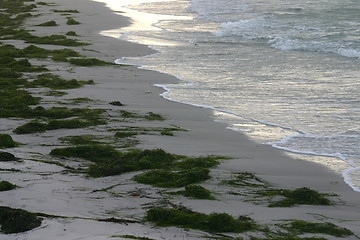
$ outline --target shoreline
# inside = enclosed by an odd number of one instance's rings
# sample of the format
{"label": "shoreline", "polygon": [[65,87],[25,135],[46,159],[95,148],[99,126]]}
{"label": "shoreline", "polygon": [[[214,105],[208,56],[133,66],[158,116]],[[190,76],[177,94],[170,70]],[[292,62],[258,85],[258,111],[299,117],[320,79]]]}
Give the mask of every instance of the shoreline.
{"label": "shoreline", "polygon": [[[47,63],[47,66],[66,79],[88,80],[93,79],[97,84],[69,90],[65,97],[56,98],[61,101],[78,97],[96,99],[96,103],[86,103],[82,105],[91,108],[109,108],[108,102],[118,100],[126,105],[120,108],[112,107],[109,117],[117,120],[104,127],[96,127],[92,129],[100,135],[108,128],[125,126],[157,128],[175,126],[189,131],[176,131],[175,136],[151,135],[138,135],[137,139],[141,142],[136,147],[142,149],[162,149],[173,154],[192,156],[217,155],[231,157],[212,170],[213,179],[203,184],[214,191],[223,191],[214,183],[215,179],[241,171],[259,174],[265,180],[280,188],[297,188],[306,186],[322,192],[336,192],[344,203],[333,207],[302,205],[283,209],[266,207],[240,201],[235,197],[218,195],[219,201],[188,200],[180,197],[173,199],[174,203],[182,204],[201,213],[228,212],[234,215],[245,214],[262,223],[275,222],[280,219],[289,219],[300,218],[306,220],[314,220],[316,215],[323,215],[328,220],[350,229],[357,234],[360,225],[358,205],[359,194],[353,191],[338,174],[332,173],[322,166],[290,158],[270,146],[251,142],[247,137],[226,128],[226,124],[213,121],[212,111],[166,100],[159,96],[163,90],[153,85],[179,81],[174,76],[129,66],[120,69],[112,67],[70,67],[65,63]],[[44,212],[57,215],[91,217],[97,216],[110,217],[113,211],[125,208],[124,212],[115,216],[141,216],[144,211],[137,206],[154,200],[132,198],[128,196],[120,198],[106,193],[97,200],[95,195],[85,201],[79,200],[96,189],[104,188],[122,181],[128,182],[131,174],[97,179],[85,179],[81,176],[63,176],[61,168],[31,161],[33,152],[40,153],[38,157],[48,158],[47,154],[52,147],[67,146],[63,143],[59,143],[58,137],[79,133],[87,134],[88,130],[57,130],[29,136],[13,135],[15,141],[27,144],[20,147],[6,150],[26,160],[20,167],[31,169],[30,173],[14,174],[6,174],[6,178],[23,186],[26,179],[31,183],[2,199],[0,203],[14,207],[22,207],[34,212]],[[82,50],[87,56],[98,57],[103,60],[114,61],[114,57],[133,56],[143,56],[154,51],[146,46],[102,36],[99,32],[119,25],[126,26],[131,20],[114,14],[101,3],[85,0],[75,2],[64,1],[56,8],[65,9],[78,9],[80,13],[73,18],[83,23],[72,28],[82,37],[77,37],[83,41],[89,41],[93,45],[85,46]],[[96,223],[89,220],[48,220],[46,226],[20,235],[8,235],[9,239],[17,239],[22,236],[28,239],[46,239],[54,233],[58,239],[75,239],[81,236],[90,239],[108,239],[120,232],[158,238],[173,239],[184,237],[197,240],[201,234],[183,230],[179,228],[167,230],[159,228],[153,229],[149,224],[124,226],[112,223]],[[151,112],[158,113],[166,118],[163,122],[144,122],[130,119],[121,123],[117,116],[119,109],[141,113]],[[130,186],[119,189],[119,193],[142,188],[159,198],[150,187],[130,182]],[[31,19],[27,26],[57,17],[59,23],[64,16],[53,16],[43,15],[35,19]],[[61,30],[35,27],[38,35],[68,31],[66,25],[63,30],[60,25]],[[6,131],[10,132],[17,124],[10,120]],[[131,211],[130,207],[136,208],[135,213]],[[98,231],[93,228],[102,225]],[[52,46],[38,45],[45,48]],[[155,187],[155,192],[161,191]],[[107,237],[105,232],[111,232]],[[6,236],[0,233],[0,238]],[[92,229],[89,233],[85,230]]]}

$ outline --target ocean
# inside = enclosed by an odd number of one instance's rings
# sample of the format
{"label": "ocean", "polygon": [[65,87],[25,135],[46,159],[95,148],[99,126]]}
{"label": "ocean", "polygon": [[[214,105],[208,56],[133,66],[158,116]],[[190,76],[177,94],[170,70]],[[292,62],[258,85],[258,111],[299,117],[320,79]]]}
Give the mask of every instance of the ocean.
{"label": "ocean", "polygon": [[360,0],[291,0],[173,0],[169,1],[139,0],[130,1],[118,0],[98,0],[107,3],[109,7],[133,19],[133,24],[127,28],[105,31],[103,34],[148,45],[157,50],[157,54],[139,58],[119,58],[117,62],[139,65],[144,68],[172,74],[182,80],[179,84],[158,84],[166,90],[162,97],[175,101],[212,109],[216,120],[227,123],[229,128],[246,134],[253,141],[272,145],[298,158],[322,164],[343,175],[345,181],[356,191],[360,190]]}

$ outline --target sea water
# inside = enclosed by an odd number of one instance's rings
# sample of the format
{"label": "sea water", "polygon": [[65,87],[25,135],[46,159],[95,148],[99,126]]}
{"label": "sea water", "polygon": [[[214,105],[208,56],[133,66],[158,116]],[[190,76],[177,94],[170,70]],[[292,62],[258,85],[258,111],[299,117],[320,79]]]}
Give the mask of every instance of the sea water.
{"label": "sea water", "polygon": [[356,191],[360,191],[360,0],[291,0],[182,0],[162,1],[140,0],[136,2],[119,0],[101,0],[106,2],[113,8],[134,19],[134,24],[124,29],[103,32],[109,35],[117,34],[122,38],[150,45],[160,53],[142,58],[119,59],[118,62],[132,63],[177,76],[182,80],[179,84],[158,84],[167,90],[162,96],[172,100],[213,109],[217,120],[226,122],[231,129],[242,132],[255,141],[268,144],[303,158],[323,164],[343,175],[346,182]]}

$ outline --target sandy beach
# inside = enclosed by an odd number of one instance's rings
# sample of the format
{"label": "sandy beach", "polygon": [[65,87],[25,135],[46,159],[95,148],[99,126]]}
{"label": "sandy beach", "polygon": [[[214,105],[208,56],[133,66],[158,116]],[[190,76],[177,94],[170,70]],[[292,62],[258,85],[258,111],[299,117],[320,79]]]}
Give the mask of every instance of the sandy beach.
{"label": "sandy beach", "polygon": [[[45,96],[45,89],[33,89],[33,95],[41,97],[41,105],[47,108],[58,106],[77,107],[93,109],[106,109],[108,124],[93,126],[87,128],[50,130],[45,132],[20,135],[11,131],[29,121],[17,118],[1,118],[1,133],[9,134],[20,146],[1,150],[14,154],[21,162],[0,162],[0,169],[18,168],[19,172],[1,171],[0,178],[21,187],[1,193],[0,205],[61,217],[45,217],[40,227],[23,233],[9,234],[0,233],[0,239],[38,240],[53,239],[60,240],[91,239],[129,239],[129,235],[144,239],[228,239],[240,237],[250,240],[251,233],[230,233],[218,234],[177,227],[160,227],[142,220],[147,210],[153,206],[160,206],[166,200],[204,214],[225,212],[235,217],[245,215],[252,218],[259,225],[272,226],[285,220],[296,219],[312,222],[329,222],[352,231],[353,235],[341,237],[324,234],[304,234],[300,237],[322,237],[326,239],[358,239],[360,235],[360,194],[352,190],[344,181],[341,175],[317,164],[289,157],[285,153],[270,146],[251,142],[246,136],[228,129],[226,125],[215,121],[213,111],[170,101],[159,96],[165,91],[154,84],[175,83],[179,81],[176,77],[161,73],[140,69],[135,66],[74,66],[67,62],[55,62],[48,59],[29,59],[33,65],[44,65],[53,73],[67,80],[74,79],[85,81],[93,80],[96,84],[68,90],[65,96]],[[48,155],[52,149],[70,146],[58,138],[69,136],[91,134],[108,141],[117,130],[130,127],[140,129],[152,129],[149,134],[139,134],[131,140],[138,141],[137,149],[162,149],[172,154],[198,157],[212,155],[229,157],[210,170],[211,179],[199,184],[212,192],[216,200],[197,200],[178,195],[167,195],[163,193],[174,190],[137,183],[131,178],[140,172],[129,172],[120,175],[94,178],[81,174],[64,172],[64,166],[48,163],[55,160],[70,166],[85,166],[87,161],[80,159],[58,158]],[[155,52],[146,46],[100,35],[101,31],[128,26],[132,20],[113,12],[102,3],[86,0],[67,0],[57,1],[45,0],[50,5],[38,5],[37,12],[41,15],[26,20],[25,27],[33,31],[33,35],[40,36],[66,33],[74,30],[78,36],[69,37],[92,45],[75,47],[65,47],[78,51],[81,55],[110,62],[122,57],[145,56]],[[302,204],[289,207],[268,207],[266,201],[258,202],[252,198],[257,187],[225,185],[221,182],[243,172],[253,173],[276,189],[293,189],[307,187],[322,193],[337,194],[329,197],[335,204],[328,206]],[[120,111],[127,111],[142,115],[152,112],[165,117],[164,121],[148,121],[137,118],[124,118]],[[61,10],[76,9],[80,13],[71,13],[71,17],[82,24],[76,25],[66,25],[67,16],[50,10],[53,9]],[[21,40],[0,40],[4,44],[12,44],[19,49],[31,45]],[[118,223],[98,221],[111,218],[123,218],[137,222]],[[153,129],[176,128],[173,136],[163,135]],[[59,26],[49,27],[35,26],[54,19]],[[43,48],[51,50],[66,48],[62,46],[36,44]],[[93,101],[75,103],[70,101],[77,98],[87,98]],[[123,142],[110,142],[121,151]],[[114,101],[120,101],[124,106],[109,105]],[[264,237],[255,232],[252,236]]]}

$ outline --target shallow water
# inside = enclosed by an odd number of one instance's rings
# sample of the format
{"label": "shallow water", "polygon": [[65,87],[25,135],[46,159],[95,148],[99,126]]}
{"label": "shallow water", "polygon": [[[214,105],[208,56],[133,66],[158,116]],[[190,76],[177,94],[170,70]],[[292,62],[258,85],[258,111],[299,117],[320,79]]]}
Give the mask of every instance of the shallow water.
{"label": "shallow water", "polygon": [[[119,6],[109,5],[135,19],[135,24],[127,28],[103,33],[150,45],[161,53],[143,58],[126,58],[118,61],[141,65],[147,68],[175,75],[185,81],[175,85],[160,85],[169,91],[163,96],[173,100],[214,109],[219,121],[223,121],[229,124],[229,128],[246,134],[255,141],[269,144],[292,153],[300,153],[303,158],[321,163],[344,175],[344,179],[356,192],[360,190],[360,17],[360,2],[347,0],[339,2],[335,0],[307,1],[295,0],[291,2],[281,0],[259,1],[217,0],[164,1],[152,3],[144,0],[143,4],[124,7],[126,1],[116,1]],[[110,5],[114,0],[106,0]]]}

